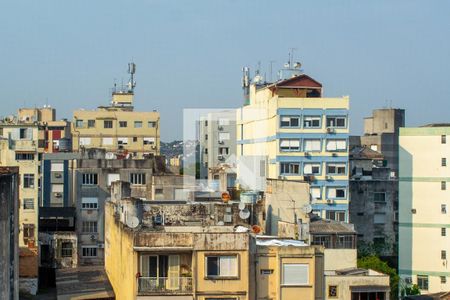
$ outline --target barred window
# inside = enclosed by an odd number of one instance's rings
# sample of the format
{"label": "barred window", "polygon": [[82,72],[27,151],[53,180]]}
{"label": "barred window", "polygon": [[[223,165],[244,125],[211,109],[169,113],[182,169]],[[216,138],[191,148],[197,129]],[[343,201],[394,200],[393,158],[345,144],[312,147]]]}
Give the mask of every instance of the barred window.
{"label": "barred window", "polygon": [[97,233],[97,222],[95,221],[83,221],[82,226],[82,231],[85,233]]}
{"label": "barred window", "polygon": [[131,173],[130,178],[130,180],[131,184],[136,185],[145,185],[146,183],[146,174],[144,173]]}
{"label": "barred window", "polygon": [[98,183],[98,174],[94,173],[84,173],[82,176],[82,184],[85,185],[97,185]]}

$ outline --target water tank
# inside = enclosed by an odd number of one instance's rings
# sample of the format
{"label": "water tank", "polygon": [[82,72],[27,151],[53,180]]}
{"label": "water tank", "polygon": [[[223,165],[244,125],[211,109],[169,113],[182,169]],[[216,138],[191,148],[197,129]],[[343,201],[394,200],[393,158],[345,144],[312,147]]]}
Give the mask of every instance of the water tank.
{"label": "water tank", "polygon": [[256,203],[257,197],[258,194],[255,192],[244,192],[240,194],[240,201],[243,203],[249,204],[253,204]]}
{"label": "water tank", "polygon": [[62,152],[70,152],[71,150],[71,140],[67,138],[63,138],[59,140],[59,151]]}

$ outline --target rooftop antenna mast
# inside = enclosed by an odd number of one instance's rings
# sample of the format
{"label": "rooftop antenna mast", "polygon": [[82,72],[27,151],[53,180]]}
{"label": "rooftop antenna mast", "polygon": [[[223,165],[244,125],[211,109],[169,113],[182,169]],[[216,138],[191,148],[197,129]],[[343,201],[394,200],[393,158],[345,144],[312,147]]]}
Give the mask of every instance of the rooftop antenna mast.
{"label": "rooftop antenna mast", "polygon": [[270,82],[273,82],[273,63],[277,62],[274,60],[270,60],[269,63],[269,68],[270,78]]}
{"label": "rooftop antenna mast", "polygon": [[288,59],[289,69],[293,68],[292,67],[292,66],[294,58],[294,51],[298,49],[296,48],[290,48],[289,51],[289,61]]}
{"label": "rooftop antenna mast", "polygon": [[134,75],[136,70],[136,65],[134,62],[130,62],[129,64],[128,62],[128,72],[130,75],[130,80],[128,83],[128,92],[133,93],[136,85],[136,83],[134,79]]}

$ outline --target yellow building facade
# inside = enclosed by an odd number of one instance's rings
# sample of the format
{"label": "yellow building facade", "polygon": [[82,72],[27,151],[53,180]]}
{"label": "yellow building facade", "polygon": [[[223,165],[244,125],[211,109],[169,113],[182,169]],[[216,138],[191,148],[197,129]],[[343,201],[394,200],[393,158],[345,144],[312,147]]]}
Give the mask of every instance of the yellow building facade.
{"label": "yellow building facade", "polygon": [[450,175],[449,161],[450,157],[450,124],[433,124],[428,126],[413,128],[400,128],[399,149],[399,274],[406,285],[417,284],[422,294],[442,292],[450,290],[450,266],[448,262],[450,251],[448,239],[450,227],[449,223]]}
{"label": "yellow building facade", "polygon": [[96,110],[78,110],[74,112],[72,127],[72,145],[73,151],[78,151],[82,148],[101,148],[109,152],[116,154],[124,154],[133,157],[141,158],[147,155],[158,155],[160,152],[160,115],[157,111],[149,112],[138,112],[133,110],[133,93],[113,93],[113,100],[111,106],[100,107]]}
{"label": "yellow building facade", "polygon": [[322,85],[307,75],[303,74],[271,84],[250,84],[249,89],[249,103],[237,111],[237,153],[238,159],[246,156],[266,156],[266,177],[309,181],[311,185],[312,204],[314,212],[324,218],[340,221],[348,221],[348,146],[349,124],[348,114],[349,106],[349,97],[322,98]]}

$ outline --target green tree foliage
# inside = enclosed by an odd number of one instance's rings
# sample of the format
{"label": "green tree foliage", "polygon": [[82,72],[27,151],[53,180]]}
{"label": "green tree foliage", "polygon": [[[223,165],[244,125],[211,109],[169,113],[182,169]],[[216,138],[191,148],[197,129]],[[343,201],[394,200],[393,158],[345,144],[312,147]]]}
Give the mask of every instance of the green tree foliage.
{"label": "green tree foliage", "polygon": [[359,258],[357,264],[359,268],[370,269],[389,275],[390,279],[390,300],[398,300],[399,277],[396,270],[388,265],[387,263],[383,261],[377,256],[373,255]]}
{"label": "green tree foliage", "polygon": [[411,286],[408,286],[402,289],[401,293],[402,297],[412,295],[420,295],[420,290],[417,284],[415,284]]}

